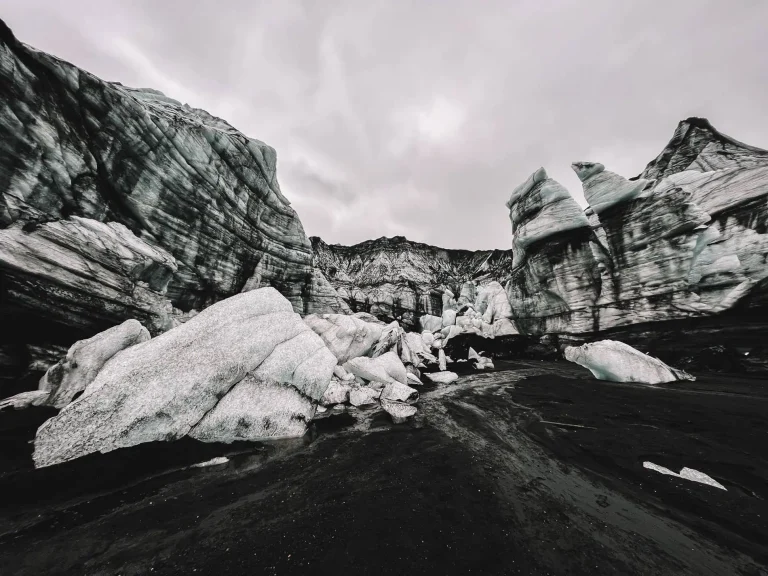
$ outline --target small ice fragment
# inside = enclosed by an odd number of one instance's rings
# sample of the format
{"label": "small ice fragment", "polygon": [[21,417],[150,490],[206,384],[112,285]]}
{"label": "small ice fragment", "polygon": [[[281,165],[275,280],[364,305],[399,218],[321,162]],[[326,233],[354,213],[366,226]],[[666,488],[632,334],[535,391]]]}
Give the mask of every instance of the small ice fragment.
{"label": "small ice fragment", "polygon": [[643,463],[644,468],[647,468],[665,474],[674,476],[678,477],[680,475],[666,468],[662,467],[647,461]]}
{"label": "small ice fragment", "polygon": [[665,474],[712,486],[724,490],[728,491],[724,486],[705,474],[696,470],[684,467],[679,474],[668,469],[647,461],[643,462],[643,467],[649,469]]}
{"label": "small ice fragment", "polygon": [[207,461],[191,465],[190,468],[199,468],[211,466],[221,465],[226,463],[230,460],[226,457],[222,456],[221,457],[217,457]]}
{"label": "small ice fragment", "polygon": [[685,467],[680,471],[680,477],[697,482],[710,485],[726,491],[726,488],[715,480],[707,475],[696,470]]}

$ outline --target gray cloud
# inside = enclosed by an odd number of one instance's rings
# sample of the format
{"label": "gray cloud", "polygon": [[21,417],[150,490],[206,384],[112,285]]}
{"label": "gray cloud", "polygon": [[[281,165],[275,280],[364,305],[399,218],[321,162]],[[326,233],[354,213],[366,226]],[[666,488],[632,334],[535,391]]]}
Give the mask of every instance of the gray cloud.
{"label": "gray cloud", "polygon": [[763,113],[768,89],[767,42],[768,3],[761,0],[646,0],[642,2],[538,0],[355,1],[320,2],[295,0],[206,2],[194,1],[0,0],[4,18],[20,39],[106,78],[130,85],[152,87],[222,117],[248,135],[269,143],[278,150],[278,175],[283,191],[300,214],[306,230],[331,242],[350,243],[394,233],[445,247],[507,248],[512,240],[504,202],[513,188],[542,165],[584,205],[579,181],[568,167],[573,160],[599,161],[626,177],[636,175],[664,146],[679,120],[692,115],[707,116],[718,128],[747,143],[768,148],[768,117]]}

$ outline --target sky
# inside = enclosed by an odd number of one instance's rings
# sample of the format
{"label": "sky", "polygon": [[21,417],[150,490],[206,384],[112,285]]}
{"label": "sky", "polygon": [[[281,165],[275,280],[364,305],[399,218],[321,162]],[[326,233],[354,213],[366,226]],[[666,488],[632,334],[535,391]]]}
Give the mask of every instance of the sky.
{"label": "sky", "polygon": [[276,148],[281,189],[298,213],[308,235],[318,235],[330,243],[352,244],[371,238],[397,235],[448,248],[485,249],[511,247],[511,230],[505,203],[513,189],[541,165],[585,207],[581,184],[569,166],[574,161],[595,161],[626,177],[637,175],[666,145],[679,121],[691,116],[706,116],[720,131],[749,144],[768,149],[768,0],[228,0],[208,1],[186,0],[0,0],[0,14],[21,41],[57,56],[106,79],[137,87],[148,87],[221,117],[249,136]]}

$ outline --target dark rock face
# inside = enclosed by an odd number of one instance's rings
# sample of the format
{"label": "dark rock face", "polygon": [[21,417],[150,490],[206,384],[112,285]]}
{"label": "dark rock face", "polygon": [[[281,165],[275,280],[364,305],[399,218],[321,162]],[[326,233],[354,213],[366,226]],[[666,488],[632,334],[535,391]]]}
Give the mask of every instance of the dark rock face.
{"label": "dark rock face", "polygon": [[287,297],[297,312],[332,311],[345,306],[313,270],[311,248],[298,217],[277,183],[275,150],[260,141],[247,137],[224,121],[148,89],[135,89],[104,81],[68,63],[24,45],[0,21],[0,287],[2,291],[0,348],[7,364],[25,365],[29,346],[68,345],[130,318],[137,318],[155,334],[169,328],[181,311],[197,310],[244,290],[271,285]]}
{"label": "dark rock face", "polygon": [[512,265],[512,250],[475,251],[443,249],[425,244],[409,241],[403,237],[383,238],[363,242],[353,246],[329,245],[317,237],[310,237],[317,267],[321,269],[330,283],[354,312],[368,312],[388,321],[397,320],[412,329],[416,326],[419,316],[425,314],[440,315],[442,311],[442,294],[446,287],[457,295],[462,294],[462,288],[466,282],[473,281],[480,283],[489,282],[502,276]]}

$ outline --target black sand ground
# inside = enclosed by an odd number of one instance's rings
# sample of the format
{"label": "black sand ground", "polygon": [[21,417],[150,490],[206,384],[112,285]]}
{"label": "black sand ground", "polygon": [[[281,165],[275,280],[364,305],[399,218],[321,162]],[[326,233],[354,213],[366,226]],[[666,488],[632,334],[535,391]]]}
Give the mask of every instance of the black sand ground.
{"label": "black sand ground", "polygon": [[[209,446],[186,442],[140,447],[37,471],[29,470],[27,445],[18,426],[6,425],[0,436],[5,472],[0,475],[0,574],[613,574],[768,575],[768,382],[720,374],[682,385],[655,387],[598,382],[570,364],[537,362],[498,364],[499,372],[463,377],[455,384],[424,390],[416,422],[393,427],[382,413],[356,412],[319,421],[313,438],[267,446]],[[705,472],[726,486],[725,491],[643,469],[644,459],[678,470],[684,465]],[[186,470],[182,467],[226,452],[232,459],[222,466]]]}

